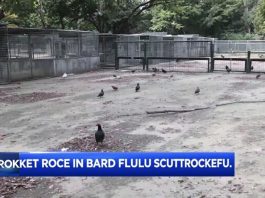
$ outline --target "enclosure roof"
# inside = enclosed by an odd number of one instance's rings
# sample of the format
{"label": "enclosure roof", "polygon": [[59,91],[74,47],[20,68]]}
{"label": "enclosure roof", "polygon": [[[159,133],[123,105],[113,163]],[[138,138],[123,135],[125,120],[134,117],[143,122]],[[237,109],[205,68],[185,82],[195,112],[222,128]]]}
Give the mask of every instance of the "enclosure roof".
{"label": "enclosure roof", "polygon": [[20,34],[35,33],[45,33],[49,34],[47,33],[60,32],[66,32],[71,33],[69,32],[76,33],[93,33],[93,31],[89,31],[73,30],[56,29],[48,29],[32,28],[20,28],[22,27],[15,28],[11,27],[13,28],[6,28],[8,29],[8,33],[16,34]]}

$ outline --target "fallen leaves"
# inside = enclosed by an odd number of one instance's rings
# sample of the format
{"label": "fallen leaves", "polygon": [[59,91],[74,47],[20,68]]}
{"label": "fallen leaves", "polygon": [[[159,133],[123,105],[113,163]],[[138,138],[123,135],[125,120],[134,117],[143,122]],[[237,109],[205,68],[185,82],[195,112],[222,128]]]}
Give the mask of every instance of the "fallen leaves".
{"label": "fallen leaves", "polygon": [[11,194],[15,193],[20,188],[26,189],[30,189],[34,188],[39,184],[40,180],[41,179],[35,179],[28,177],[4,177],[0,178],[0,195],[2,195],[4,197]]}
{"label": "fallen leaves", "polygon": [[22,94],[10,95],[2,97],[0,96],[0,102],[12,104],[21,103],[29,103],[36,102],[49,99],[60,97],[64,96],[66,94],[61,93],[47,92],[31,92],[33,93]]}

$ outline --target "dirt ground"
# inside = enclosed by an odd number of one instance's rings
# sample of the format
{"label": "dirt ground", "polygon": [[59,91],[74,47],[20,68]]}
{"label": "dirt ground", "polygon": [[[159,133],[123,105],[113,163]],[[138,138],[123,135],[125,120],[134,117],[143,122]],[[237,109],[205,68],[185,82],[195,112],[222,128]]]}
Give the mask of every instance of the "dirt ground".
{"label": "dirt ground", "polygon": [[[149,73],[138,71],[134,74],[127,71],[100,71],[68,76],[66,79],[61,78],[43,79],[0,86],[0,151],[47,151],[67,147],[71,150],[136,151],[166,151],[170,152],[195,151],[234,151],[236,155],[236,176],[227,178],[215,177],[187,177],[119,178],[76,178],[44,178],[49,182],[42,182],[34,188],[30,189],[18,188],[15,193],[6,197],[105,197],[214,197],[265,197],[265,189],[265,103],[234,104],[218,107],[214,106],[221,103],[239,101],[256,101],[265,100],[265,74],[258,81],[255,74],[231,73],[169,73],[165,74],[159,73],[154,76]],[[169,109],[177,110],[209,106],[210,109],[179,114],[163,114],[149,115],[145,112]],[[96,123],[101,123],[106,134],[106,144],[99,148],[95,145],[93,137],[96,130]],[[101,99],[96,97],[100,90],[104,88],[105,96]],[[136,94],[134,90],[137,82],[141,84],[141,91]],[[195,97],[194,91],[198,85],[202,92]],[[112,91],[111,84],[119,87],[118,91]],[[81,141],[82,149],[78,149],[77,141]],[[119,75],[114,79],[113,74]]]}

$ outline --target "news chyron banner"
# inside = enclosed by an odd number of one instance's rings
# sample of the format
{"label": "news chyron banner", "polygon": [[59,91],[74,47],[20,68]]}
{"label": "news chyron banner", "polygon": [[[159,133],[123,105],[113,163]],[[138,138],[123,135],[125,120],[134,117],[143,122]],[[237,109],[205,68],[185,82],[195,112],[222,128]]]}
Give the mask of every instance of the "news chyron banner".
{"label": "news chyron banner", "polygon": [[18,153],[0,153],[0,176],[235,176],[235,154],[232,152],[189,152],[187,153],[175,152],[96,152],[22,152]]}

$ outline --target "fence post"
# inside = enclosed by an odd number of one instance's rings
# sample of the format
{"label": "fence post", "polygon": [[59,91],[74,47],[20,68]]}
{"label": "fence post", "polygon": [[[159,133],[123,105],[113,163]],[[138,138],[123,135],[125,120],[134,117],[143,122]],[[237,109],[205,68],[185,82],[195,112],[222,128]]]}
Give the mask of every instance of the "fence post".
{"label": "fence post", "polygon": [[82,43],[80,34],[82,33],[78,32],[78,57],[81,57],[82,52],[81,54],[82,50]]}
{"label": "fence post", "polygon": [[145,41],[144,43],[144,55],[143,66],[143,70],[145,70],[145,68],[148,72],[148,68],[146,67],[147,59],[146,61],[147,57],[147,45]]}
{"label": "fence post", "polygon": [[246,67],[246,69],[245,67],[246,73],[250,73],[251,71],[251,58],[250,60],[251,53],[249,50],[247,53]]}
{"label": "fence post", "polygon": [[211,41],[210,46],[210,57],[211,65],[210,72],[213,72],[214,70],[214,45]]}
{"label": "fence post", "polygon": [[33,48],[31,40],[31,35],[32,34],[28,33],[28,50],[29,58],[31,73],[31,78],[33,78],[33,67],[32,63],[33,55],[33,51],[32,46]]}
{"label": "fence post", "polygon": [[10,61],[11,57],[10,46],[9,37],[9,33],[8,28],[6,28],[6,32],[7,48],[7,82],[10,82],[11,80],[11,75],[10,77],[11,71],[10,72],[11,67],[10,69],[11,65]]}
{"label": "fence post", "polygon": [[115,42],[115,70],[119,70],[119,65],[118,52],[118,44],[119,43]]}

